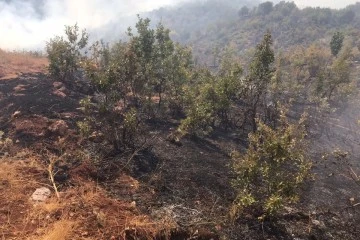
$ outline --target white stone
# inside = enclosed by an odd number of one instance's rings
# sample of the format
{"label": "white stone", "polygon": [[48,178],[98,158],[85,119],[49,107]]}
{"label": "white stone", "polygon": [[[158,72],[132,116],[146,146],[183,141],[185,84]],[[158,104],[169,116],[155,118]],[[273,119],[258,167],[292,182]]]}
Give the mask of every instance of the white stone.
{"label": "white stone", "polygon": [[21,115],[21,111],[15,111],[12,116],[12,118],[15,118]]}
{"label": "white stone", "polygon": [[43,188],[39,188],[35,190],[35,191],[32,195],[30,199],[35,202],[44,202],[49,198],[51,194],[51,190],[45,187],[41,187]]}

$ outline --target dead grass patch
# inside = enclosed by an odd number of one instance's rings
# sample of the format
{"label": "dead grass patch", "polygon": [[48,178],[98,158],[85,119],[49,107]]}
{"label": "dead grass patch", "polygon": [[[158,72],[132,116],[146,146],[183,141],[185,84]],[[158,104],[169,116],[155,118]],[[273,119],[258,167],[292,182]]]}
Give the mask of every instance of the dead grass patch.
{"label": "dead grass patch", "polygon": [[[134,203],[122,201],[109,196],[105,190],[95,182],[79,177],[73,179],[72,186],[59,190],[60,199],[56,198],[47,175],[47,169],[39,163],[40,159],[26,153],[29,160],[23,161],[16,158],[12,159],[0,159],[0,238],[7,239],[52,240],[85,239],[153,239],[158,235],[170,237],[171,231],[177,226],[169,219],[154,221],[148,216],[139,212]],[[52,190],[52,197],[43,204],[35,204],[28,199],[35,189],[46,185]]]}
{"label": "dead grass patch", "polygon": [[75,223],[71,221],[67,220],[61,220],[55,223],[54,223],[50,231],[46,233],[43,237],[39,238],[42,240],[64,240],[69,239],[73,230]]}
{"label": "dead grass patch", "polygon": [[28,73],[45,72],[48,65],[48,61],[46,57],[42,56],[36,56],[33,54],[25,52],[8,52],[0,49],[0,79],[7,79],[14,78],[18,76],[22,73]]}

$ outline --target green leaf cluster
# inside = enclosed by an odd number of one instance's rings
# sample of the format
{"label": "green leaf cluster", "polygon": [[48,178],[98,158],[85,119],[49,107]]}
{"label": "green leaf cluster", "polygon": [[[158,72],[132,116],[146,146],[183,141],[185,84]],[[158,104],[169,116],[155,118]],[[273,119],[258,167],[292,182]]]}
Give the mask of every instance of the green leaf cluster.
{"label": "green leaf cluster", "polygon": [[300,188],[310,173],[311,163],[306,152],[306,144],[305,137],[306,133],[305,126],[305,116],[302,117],[298,123],[289,123],[283,111],[282,112],[278,128],[271,128],[259,120],[257,131],[249,134],[249,146],[245,154],[237,152],[232,153],[233,163],[232,167],[236,175],[236,179],[232,182],[237,194],[232,210],[232,216],[235,218],[245,210],[249,208],[260,210],[261,214],[260,217],[273,214],[288,204],[295,202],[298,198]]}

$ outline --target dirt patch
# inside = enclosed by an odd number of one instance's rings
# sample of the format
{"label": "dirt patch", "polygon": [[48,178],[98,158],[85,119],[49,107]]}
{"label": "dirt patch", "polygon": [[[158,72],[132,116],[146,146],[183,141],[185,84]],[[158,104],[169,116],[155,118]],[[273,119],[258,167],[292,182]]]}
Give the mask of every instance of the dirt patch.
{"label": "dirt patch", "polygon": [[0,49],[0,80],[12,79],[17,77],[25,73],[30,73],[45,72],[48,65],[48,61],[46,57],[38,55],[28,52],[8,52]]}

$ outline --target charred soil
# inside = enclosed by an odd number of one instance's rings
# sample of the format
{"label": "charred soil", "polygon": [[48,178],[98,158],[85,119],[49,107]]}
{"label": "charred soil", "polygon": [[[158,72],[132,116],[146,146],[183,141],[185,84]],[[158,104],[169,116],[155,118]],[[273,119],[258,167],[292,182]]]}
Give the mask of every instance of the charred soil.
{"label": "charred soil", "polygon": [[[245,150],[247,133],[217,129],[208,137],[184,137],[178,145],[168,141],[167,137],[180,122],[176,120],[146,122],[146,143],[136,150],[115,155],[107,145],[98,147],[96,143],[81,139],[75,123],[83,118],[78,102],[86,95],[70,89],[63,83],[52,80],[42,73],[32,73],[0,81],[0,130],[14,142],[12,146],[2,151],[0,182],[0,215],[1,223],[0,232],[4,239],[354,239],[359,239],[360,229],[357,223],[360,219],[359,192],[360,188],[348,174],[349,168],[339,168],[335,160],[320,160],[322,152],[327,152],[339,143],[353,149],[353,154],[349,163],[355,173],[359,170],[356,157],[358,142],[349,137],[357,137],[358,126],[354,123],[344,128],[343,121],[329,124],[333,131],[317,140],[313,147],[314,162],[319,159],[314,169],[315,179],[304,188],[300,203],[288,208],[277,217],[261,222],[249,214],[235,222],[229,221],[229,209],[235,196],[231,184],[232,178],[230,153],[234,150]],[[56,181],[60,194],[59,200],[54,194],[45,205],[35,206],[28,201],[32,192],[39,186],[51,186],[47,167],[55,159]],[[58,229],[65,231],[64,238],[55,235]],[[353,116],[351,122],[360,118]],[[359,107],[348,111],[358,111]]]}

